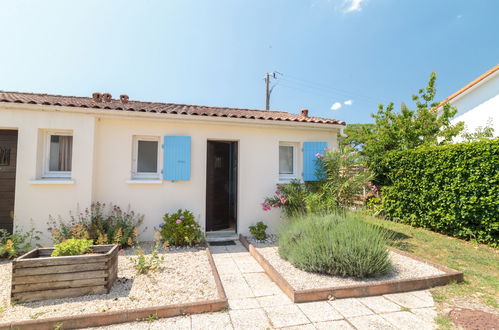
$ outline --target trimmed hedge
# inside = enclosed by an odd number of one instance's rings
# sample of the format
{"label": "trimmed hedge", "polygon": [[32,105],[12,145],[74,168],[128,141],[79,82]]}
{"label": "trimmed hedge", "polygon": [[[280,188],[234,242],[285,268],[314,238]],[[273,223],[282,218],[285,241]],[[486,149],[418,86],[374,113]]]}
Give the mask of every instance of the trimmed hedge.
{"label": "trimmed hedge", "polygon": [[384,162],[391,185],[383,188],[383,204],[387,218],[415,226],[422,227],[459,238],[480,242],[499,248],[499,139],[434,147],[424,147],[413,150],[400,151],[391,153]]}

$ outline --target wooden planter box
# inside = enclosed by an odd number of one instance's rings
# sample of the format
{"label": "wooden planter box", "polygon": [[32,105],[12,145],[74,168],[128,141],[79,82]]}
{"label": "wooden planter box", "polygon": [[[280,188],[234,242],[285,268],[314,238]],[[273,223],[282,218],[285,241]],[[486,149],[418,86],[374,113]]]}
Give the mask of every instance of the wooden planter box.
{"label": "wooden planter box", "polygon": [[91,254],[75,256],[49,257],[54,248],[37,248],[16,259],[12,263],[11,302],[25,302],[68,297],[74,297],[93,294],[106,294],[110,291],[117,274],[118,245],[93,245]]}

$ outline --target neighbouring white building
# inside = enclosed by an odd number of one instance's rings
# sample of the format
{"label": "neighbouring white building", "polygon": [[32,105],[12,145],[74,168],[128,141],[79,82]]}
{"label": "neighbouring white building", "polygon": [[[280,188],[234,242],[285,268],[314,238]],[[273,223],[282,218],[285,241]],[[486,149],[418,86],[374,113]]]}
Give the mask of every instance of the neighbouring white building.
{"label": "neighbouring white building", "polygon": [[279,209],[265,212],[260,208],[264,198],[273,194],[277,183],[287,182],[291,179],[314,180],[316,154],[324,151],[325,145],[334,150],[338,146],[337,137],[346,125],[340,121],[309,116],[305,109],[298,114],[276,111],[267,111],[131,101],[125,94],[113,100],[110,94],[95,93],[91,98],[12,92],[0,92],[0,227],[10,230],[17,228],[26,230],[33,226],[44,233],[43,242],[48,244],[47,222],[50,215],[68,218],[69,212],[84,208],[96,201],[113,203],[145,215],[144,225],[147,229],[140,239],[152,239],[153,228],[159,225],[165,212],[173,212],[180,208],[187,209],[193,212],[205,232],[218,231],[247,234],[249,226],[262,219],[274,231],[281,222]]}
{"label": "neighbouring white building", "polygon": [[489,122],[494,130],[494,136],[499,136],[499,65],[497,65],[483,74],[450,96],[443,100],[441,104],[448,102],[453,106],[457,108],[458,112],[452,122],[454,124],[461,121],[465,123],[466,131],[473,132],[479,127],[485,127]]}

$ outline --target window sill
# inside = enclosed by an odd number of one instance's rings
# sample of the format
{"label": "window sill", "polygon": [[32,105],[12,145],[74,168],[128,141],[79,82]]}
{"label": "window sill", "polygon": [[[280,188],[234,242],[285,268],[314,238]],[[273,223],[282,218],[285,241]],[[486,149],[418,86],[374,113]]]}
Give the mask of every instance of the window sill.
{"label": "window sill", "polygon": [[287,178],[279,178],[277,184],[288,184],[292,182],[290,181],[296,180],[300,180],[301,182],[301,179],[297,177],[289,177]]}
{"label": "window sill", "polygon": [[125,181],[128,184],[162,184],[163,182],[163,180],[159,179],[133,179]]}
{"label": "window sill", "polygon": [[68,178],[53,178],[47,179],[49,178],[43,178],[45,179],[41,179],[31,180],[30,179],[29,184],[36,185],[70,185],[75,184],[75,180]]}

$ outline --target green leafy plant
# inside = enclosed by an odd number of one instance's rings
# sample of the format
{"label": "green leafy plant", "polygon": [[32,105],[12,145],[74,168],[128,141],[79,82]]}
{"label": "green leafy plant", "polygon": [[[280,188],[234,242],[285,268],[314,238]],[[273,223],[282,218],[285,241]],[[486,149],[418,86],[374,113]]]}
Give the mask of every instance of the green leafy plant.
{"label": "green leafy plant", "polygon": [[251,235],[257,240],[263,241],[264,240],[267,238],[266,229],[269,227],[261,221],[259,221],[255,224],[257,225],[253,225],[249,226],[249,230]]}
{"label": "green leafy plant", "polygon": [[118,244],[123,247],[132,246],[136,243],[139,233],[139,227],[143,221],[143,216],[129,210],[125,211],[118,206],[114,205],[107,207],[105,203],[96,202],[91,204],[90,208],[85,209],[83,212],[79,212],[75,215],[71,214],[69,221],[63,221],[59,216],[58,221],[51,216],[48,225],[54,242],[58,243],[71,238],[91,239],[95,244]]}
{"label": "green leafy plant", "polygon": [[190,211],[179,209],[176,213],[170,214],[166,213],[163,218],[163,222],[160,226],[160,232],[162,239],[166,245],[183,246],[187,245],[191,246],[200,243],[204,239],[199,225]]}
{"label": "green leafy plant", "polygon": [[388,232],[365,223],[359,215],[349,214],[335,214],[323,215],[311,214],[292,219],[280,233],[278,243],[280,256],[298,268],[306,271],[341,276],[350,276],[360,278],[373,277],[386,274],[392,270],[389,254],[386,244],[389,236]]}
{"label": "green leafy plant", "polygon": [[136,270],[138,274],[146,274],[151,271],[155,271],[160,268],[161,265],[164,261],[164,257],[159,255],[160,249],[161,249],[159,240],[158,242],[157,240],[155,246],[150,255],[146,255],[144,249],[138,246],[135,250],[137,256],[132,259],[133,266]]}
{"label": "green leafy plant", "polygon": [[391,220],[425,228],[462,239],[473,240],[499,248],[499,145],[499,138],[491,140],[487,140],[436,147],[427,147],[391,153],[385,160],[385,167],[387,171],[388,185],[383,188],[383,206],[386,217]]}
{"label": "green leafy plant", "polygon": [[55,245],[53,251],[51,255],[52,257],[65,256],[69,256],[82,255],[90,251],[90,249],[93,244],[92,240],[82,239],[69,239]]}
{"label": "green leafy plant", "polygon": [[41,232],[36,230],[33,228],[28,231],[24,233],[20,230],[17,231],[11,234],[7,231],[3,229],[0,229],[0,257],[6,257],[10,259],[14,258],[20,255],[29,251],[34,247],[39,247],[40,245],[36,242],[40,240],[39,236]]}

